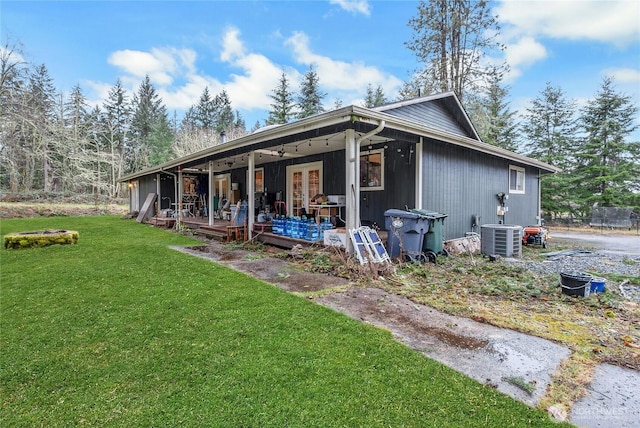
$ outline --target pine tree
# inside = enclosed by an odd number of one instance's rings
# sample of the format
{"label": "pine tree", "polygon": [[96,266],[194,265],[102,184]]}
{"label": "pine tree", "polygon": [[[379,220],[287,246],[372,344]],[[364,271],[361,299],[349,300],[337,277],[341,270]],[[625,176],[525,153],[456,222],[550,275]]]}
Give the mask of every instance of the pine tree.
{"label": "pine tree", "polygon": [[470,104],[470,115],[480,137],[484,142],[513,151],[517,150],[517,134],[516,111],[509,111],[509,104],[506,100],[508,95],[508,88],[501,86],[499,81],[495,79],[488,88],[485,95]]}
{"label": "pine tree", "polygon": [[[461,100],[466,101],[466,91],[474,92],[480,82],[485,81],[486,77],[495,72],[496,67],[483,65],[486,56],[505,48],[496,41],[500,29],[496,18],[491,15],[491,9],[488,2],[483,0],[420,0],[417,16],[410,19],[409,26],[414,32],[411,41],[406,43],[407,47],[414,52],[418,60],[424,67],[416,76],[418,87],[426,89],[425,93],[436,91],[454,91]],[[498,70],[505,70],[507,65],[501,65]]]}
{"label": "pine tree", "polygon": [[298,99],[298,107],[299,111],[297,115],[300,119],[324,112],[325,110],[322,104],[322,100],[327,94],[320,92],[319,83],[319,79],[315,70],[310,66],[309,70],[304,74],[301,86],[301,93]]}
{"label": "pine tree", "polygon": [[167,122],[166,110],[154,86],[151,83],[148,74],[141,84],[133,99],[134,111],[130,128],[131,140],[125,158],[128,162],[126,165],[126,172],[137,171],[150,166],[151,153],[152,147],[156,142],[152,144],[151,137],[156,128]]}
{"label": "pine tree", "polygon": [[155,121],[152,132],[149,139],[150,151],[150,165],[159,165],[173,158],[172,146],[174,138],[170,122],[167,117],[166,108],[162,105]]}
{"label": "pine tree", "polygon": [[46,67],[43,63],[30,73],[27,94],[27,114],[22,117],[29,126],[25,128],[26,158],[27,159],[23,185],[25,190],[40,189],[47,191],[53,191],[53,180],[55,173],[52,160],[53,141],[49,133],[51,123],[55,118],[55,109],[57,96],[55,87]]}
{"label": "pine tree", "polygon": [[383,105],[387,102],[382,88],[380,85],[374,91],[371,84],[368,84],[367,87],[365,101],[365,107],[371,108]]}
{"label": "pine tree", "polygon": [[107,98],[103,104],[103,111],[101,114],[101,121],[100,132],[101,136],[104,141],[105,149],[109,154],[108,171],[105,171],[111,196],[118,196],[120,187],[117,184],[117,180],[125,173],[125,154],[129,145],[129,130],[132,118],[132,107],[127,94],[119,78],[115,85],[109,90]]}
{"label": "pine tree", "polygon": [[293,111],[295,104],[293,98],[293,94],[290,90],[290,85],[285,73],[283,71],[278,85],[269,96],[273,101],[270,106],[269,117],[266,123],[267,125],[288,123],[294,114]]}
{"label": "pine tree", "polygon": [[541,183],[542,195],[542,211],[556,215],[575,211],[575,194],[571,178],[574,166],[574,154],[576,146],[577,125],[575,120],[576,110],[575,101],[566,99],[562,90],[548,83],[539,97],[533,100],[524,117],[522,131],[526,140],[523,146],[527,155],[560,168],[563,172],[544,176]]}
{"label": "pine tree", "polygon": [[575,176],[576,189],[580,189],[582,209],[586,211],[594,204],[605,207],[618,206],[627,206],[633,204],[632,195],[640,190],[640,142],[628,141],[628,137],[638,128],[637,119],[638,107],[633,104],[631,97],[615,92],[611,79],[607,77],[603,80],[600,90],[594,99],[590,100],[581,112],[581,123],[587,136],[578,151],[578,166]]}
{"label": "pine tree", "polygon": [[214,98],[214,104],[216,116],[215,124],[215,128],[218,134],[224,132],[230,131],[234,126],[234,115],[230,100],[225,90],[224,90]]}
{"label": "pine tree", "polygon": [[214,103],[214,99],[210,95],[208,87],[205,87],[201,95],[197,105],[190,109],[189,115],[197,127],[207,129],[212,129],[216,127],[217,119],[217,114],[216,107]]}
{"label": "pine tree", "polygon": [[25,111],[26,106],[25,97],[25,83],[27,79],[28,71],[27,64],[22,58],[21,44],[7,42],[0,51],[0,142],[0,184],[14,192],[18,192],[22,184],[25,153],[21,130],[24,122],[20,119]]}
{"label": "pine tree", "polygon": [[529,156],[561,168],[566,168],[573,163],[572,155],[575,151],[578,126],[576,122],[576,101],[566,99],[563,90],[548,83],[540,96],[532,101],[531,106],[527,108],[521,130],[526,138],[524,145],[525,152]]}

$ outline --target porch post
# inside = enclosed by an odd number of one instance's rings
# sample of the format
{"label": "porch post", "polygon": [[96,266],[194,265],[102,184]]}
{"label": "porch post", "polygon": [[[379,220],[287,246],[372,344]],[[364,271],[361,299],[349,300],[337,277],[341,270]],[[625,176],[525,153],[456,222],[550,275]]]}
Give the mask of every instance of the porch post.
{"label": "porch post", "polygon": [[[355,131],[352,129],[347,129],[345,133],[345,152],[346,166],[345,171],[346,207],[345,226],[347,230],[357,228],[359,224],[360,209],[359,198],[360,191],[359,182],[359,148],[355,136]],[[348,254],[352,254],[354,250],[351,240],[347,238],[346,243],[346,250]]]}
{"label": "porch post", "polygon": [[415,175],[416,173],[415,182],[415,187],[416,191],[415,198],[415,206],[419,209],[423,209],[423,137],[420,137],[420,139],[416,146],[415,150],[416,166]]}
{"label": "porch post", "polygon": [[182,220],[183,214],[182,210],[183,204],[182,206],[183,198],[183,185],[184,185],[182,173],[182,168],[181,165],[178,169],[178,199],[176,202],[178,213],[177,219],[180,224],[181,224],[183,219]]}
{"label": "porch post", "polygon": [[208,222],[209,226],[214,226],[214,202],[213,204],[214,198],[213,194],[214,192],[214,180],[213,161],[209,161],[208,166],[208,182],[209,180],[208,189],[208,202],[207,200],[208,208]]}
{"label": "porch post", "polygon": [[255,152],[251,150],[248,154],[248,179],[247,188],[248,208],[247,217],[248,221],[247,223],[249,240],[253,239],[252,238],[252,234],[254,222],[255,204]]}
{"label": "porch post", "polygon": [[156,180],[157,208],[155,215],[158,216],[158,215],[161,210],[162,201],[161,186],[161,174],[157,172],[156,176]]}

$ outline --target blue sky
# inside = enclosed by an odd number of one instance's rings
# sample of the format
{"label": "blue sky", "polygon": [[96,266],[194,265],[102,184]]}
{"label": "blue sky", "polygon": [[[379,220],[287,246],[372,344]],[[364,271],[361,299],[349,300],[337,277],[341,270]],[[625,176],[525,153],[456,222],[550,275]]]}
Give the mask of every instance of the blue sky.
{"label": "blue sky", "polygon": [[[171,114],[175,110],[179,116],[198,99],[206,85],[214,95],[224,89],[229,93],[233,108],[241,112],[249,128],[257,121],[266,119],[270,101],[268,96],[284,70],[294,90],[311,64],[316,68],[327,109],[339,98],[344,104],[361,104],[367,85],[382,86],[388,98],[394,98],[402,83],[418,65],[413,54],[403,44],[412,37],[407,22],[417,11],[418,1],[337,0],[310,1],[4,1],[0,2],[0,27],[3,47],[9,39],[23,43],[24,60],[36,64],[45,64],[58,90],[68,92],[78,83],[91,103],[100,103],[119,77],[132,93],[148,73]],[[507,45],[506,58],[512,70],[505,83],[509,85],[511,109],[523,112],[530,100],[537,97],[548,82],[563,89],[568,97],[582,105],[598,91],[604,76],[612,77],[617,90],[633,97],[633,102],[640,107],[640,2],[636,0],[605,1],[601,0],[501,0],[490,3],[501,22],[501,41]]]}

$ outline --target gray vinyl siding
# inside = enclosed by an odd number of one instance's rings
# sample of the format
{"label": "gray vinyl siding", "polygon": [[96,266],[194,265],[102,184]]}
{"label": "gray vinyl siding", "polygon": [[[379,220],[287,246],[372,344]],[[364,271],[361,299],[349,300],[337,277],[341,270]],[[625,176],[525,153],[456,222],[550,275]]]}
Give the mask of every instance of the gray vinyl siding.
{"label": "gray vinyl siding", "polygon": [[428,141],[424,143],[423,166],[423,209],[435,211],[448,215],[445,221],[445,240],[465,236],[466,232],[474,231],[479,233],[479,226],[472,231],[472,219],[474,215],[480,216],[479,225],[497,223],[502,219],[497,214],[498,200],[496,196],[500,191],[510,195],[506,205],[509,209],[505,217],[505,223],[524,226],[535,223],[538,210],[538,193],[537,170],[533,168],[525,168],[525,194],[519,195],[509,194],[509,161],[463,148],[434,141]]}
{"label": "gray vinyl siding", "polygon": [[[150,175],[139,178],[139,206],[141,210],[147,197],[149,193],[157,194],[156,179],[155,173],[154,175]],[[155,211],[153,211],[153,212],[155,216]]]}
{"label": "gray vinyl siding", "polygon": [[385,110],[385,112],[394,116],[420,123],[428,124],[431,127],[448,131],[463,136],[469,136],[463,127],[454,117],[449,110],[440,103],[436,102],[430,102],[398,107],[399,108]]}

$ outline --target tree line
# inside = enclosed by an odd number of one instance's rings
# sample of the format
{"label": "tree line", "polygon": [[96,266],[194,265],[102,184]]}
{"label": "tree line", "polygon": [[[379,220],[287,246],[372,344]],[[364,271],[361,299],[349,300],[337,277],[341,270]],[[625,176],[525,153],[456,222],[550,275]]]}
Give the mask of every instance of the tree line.
{"label": "tree line", "polygon": [[[509,64],[486,61],[506,48],[497,41],[500,30],[499,19],[492,15],[487,2],[480,0],[420,0],[416,15],[407,22],[413,33],[406,45],[415,55],[418,67],[395,96],[387,98],[381,86],[368,85],[363,98],[364,107],[374,107],[390,102],[443,91],[453,91],[460,98],[483,141],[548,163],[561,169],[561,173],[543,176],[543,211],[553,216],[567,214],[586,216],[593,205],[640,207],[640,142],[629,140],[639,124],[635,121],[638,110],[629,96],[616,91],[610,78],[604,78],[598,92],[581,108],[558,87],[549,82],[522,112],[513,111],[508,101],[510,88],[502,83]],[[206,87],[198,100],[179,120],[175,112],[171,116],[147,75],[131,98],[118,80],[100,106],[90,107],[78,84],[67,96],[57,92],[45,66],[25,63],[17,46],[7,44],[0,52],[0,187],[15,192],[41,191],[83,193],[118,196],[117,180],[122,176],[221,143],[221,134],[232,140],[266,125],[286,123],[324,112],[326,107],[318,76],[312,65],[304,75],[296,95],[284,71],[269,95],[271,101],[267,119],[255,123],[249,132],[240,113],[234,109],[226,90],[212,95]],[[343,102],[336,98],[331,108],[340,108]]]}

